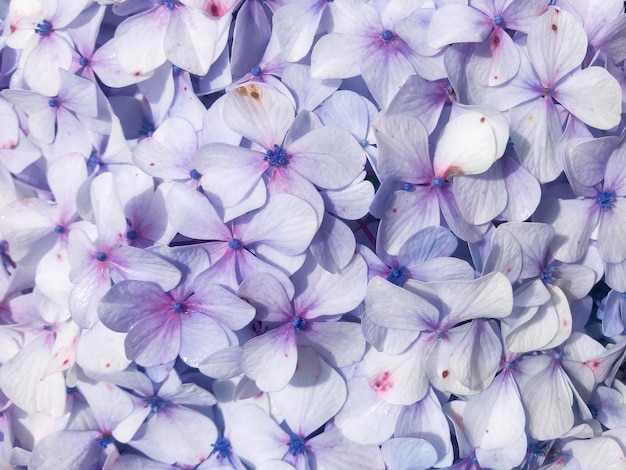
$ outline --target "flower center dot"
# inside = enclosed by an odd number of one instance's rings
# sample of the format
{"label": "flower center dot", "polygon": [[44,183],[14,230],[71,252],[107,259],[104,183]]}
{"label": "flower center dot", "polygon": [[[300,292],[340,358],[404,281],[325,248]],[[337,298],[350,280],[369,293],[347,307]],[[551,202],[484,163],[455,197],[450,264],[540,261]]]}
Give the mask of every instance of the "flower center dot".
{"label": "flower center dot", "polygon": [[230,442],[226,439],[222,437],[219,437],[213,445],[213,449],[212,453],[216,452],[219,454],[218,458],[220,457],[224,458],[228,457],[229,452],[232,450],[232,446]]}
{"label": "flower center dot", "polygon": [[180,302],[175,302],[172,307],[172,310],[177,313],[179,313],[179,314],[184,312],[185,308],[184,304]]}
{"label": "flower center dot", "polygon": [[251,75],[255,76],[253,77],[258,77],[262,74],[262,70],[260,67],[256,66],[250,70]]}
{"label": "flower center dot", "polygon": [[132,241],[137,239],[138,235],[137,231],[133,229],[129,229],[127,233],[127,239]]}
{"label": "flower center dot", "polygon": [[601,210],[604,211],[613,207],[616,199],[616,193],[613,191],[604,191],[597,195],[596,199],[599,204]]}
{"label": "flower center dot", "polygon": [[396,285],[401,286],[405,284],[409,278],[407,275],[407,271],[405,267],[399,266],[400,267],[393,268],[390,272],[386,279],[390,282]]}
{"label": "flower center dot", "polygon": [[83,56],[82,55],[79,59],[79,64],[83,67],[87,67],[85,66],[89,65],[89,59]]}
{"label": "flower center dot", "polygon": [[384,30],[381,34],[381,37],[384,41],[388,41],[392,39],[393,35],[392,31],[388,30]]}
{"label": "flower center dot", "polygon": [[291,325],[293,326],[296,331],[304,331],[306,328],[306,321],[304,318],[300,317],[294,317],[291,321]]}
{"label": "flower center dot", "polygon": [[192,179],[197,180],[201,179],[202,178],[202,174],[195,169],[192,169],[189,174]]}
{"label": "flower center dot", "polygon": [[46,19],[44,19],[41,23],[37,23],[36,27],[34,31],[38,34],[42,36],[45,36],[49,34],[52,30],[53,26],[51,22]]}
{"label": "flower center dot", "polygon": [[290,437],[289,448],[289,452],[294,456],[298,454],[305,454],[305,447],[303,439],[299,436],[295,434],[291,434]]}
{"label": "flower center dot", "polygon": [[542,272],[541,277],[542,281],[546,284],[550,284],[550,285],[554,284],[556,276],[556,267],[552,265],[550,265]]}
{"label": "flower center dot", "polygon": [[494,25],[499,27],[503,26],[505,22],[502,16],[496,16],[493,21]]}
{"label": "flower center dot", "polygon": [[54,229],[55,233],[60,234],[64,233],[65,229],[64,226],[60,225],[56,225]]}
{"label": "flower center dot", "polygon": [[48,105],[53,108],[55,108],[59,106],[58,100],[55,98],[50,98],[48,101]]}
{"label": "flower center dot", "polygon": [[266,155],[263,160],[268,162],[270,166],[275,166],[279,167],[283,166],[287,164],[287,155],[282,148],[275,144],[273,149],[266,150]]}
{"label": "flower center dot", "polygon": [[444,183],[444,179],[442,177],[438,176],[434,177],[431,184],[435,187],[440,188],[442,187]]}
{"label": "flower center dot", "polygon": [[101,262],[106,261],[108,257],[106,253],[101,251],[99,252],[97,252],[96,257],[97,260]]}

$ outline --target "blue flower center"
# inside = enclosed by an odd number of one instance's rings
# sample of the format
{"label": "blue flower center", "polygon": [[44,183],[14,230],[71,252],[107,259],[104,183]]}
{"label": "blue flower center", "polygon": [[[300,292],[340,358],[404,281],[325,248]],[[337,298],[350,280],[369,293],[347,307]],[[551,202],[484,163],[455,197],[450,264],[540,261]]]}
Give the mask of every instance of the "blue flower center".
{"label": "blue flower center", "polygon": [[604,211],[613,207],[616,199],[616,193],[613,191],[604,191],[596,196],[596,200],[599,204],[601,210]]}
{"label": "blue flower center", "polygon": [[79,64],[83,67],[87,67],[85,66],[89,65],[89,59],[83,56],[82,55],[79,59]]}
{"label": "blue flower center", "polygon": [[402,189],[405,191],[410,191],[412,188],[414,186],[410,183],[404,183]]}
{"label": "blue flower center", "polygon": [[137,239],[138,235],[137,231],[133,229],[131,229],[127,231],[127,239],[133,241]]}
{"label": "blue flower center", "polygon": [[139,131],[139,135],[144,136],[148,136],[152,134],[155,130],[155,128],[154,123],[145,117],[144,117],[142,121],[142,123],[141,127]]}
{"label": "blue flower center", "polygon": [[386,279],[390,282],[398,286],[402,286],[406,283],[409,278],[407,275],[407,269],[403,266],[398,266],[400,267],[393,268],[390,272]]}
{"label": "blue flower center", "polygon": [[362,148],[365,148],[369,146],[369,143],[367,139],[363,139],[359,142]]}
{"label": "blue flower center", "polygon": [[299,436],[295,434],[290,434],[289,452],[294,456],[300,454],[305,454],[305,447],[304,440]]}
{"label": "blue flower center", "polygon": [[59,107],[59,103],[57,99],[53,97],[48,100],[48,103],[49,107],[55,108]]}
{"label": "blue flower center", "polygon": [[54,229],[55,233],[60,234],[64,233],[65,229],[63,225],[56,225]]}
{"label": "blue flower center", "polygon": [[431,183],[434,187],[439,188],[441,188],[442,187],[444,183],[444,179],[442,177],[438,176],[436,176],[432,181]]}
{"label": "blue flower center", "polygon": [[176,0],[159,0],[160,4],[163,5],[167,6],[167,7],[169,10],[173,10],[176,6],[180,4],[180,2]]}
{"label": "blue flower center", "polygon": [[298,331],[302,331],[306,329],[306,321],[304,318],[296,316],[291,320],[291,324],[297,332]]}
{"label": "blue flower center", "polygon": [[106,261],[108,257],[106,253],[101,251],[99,252],[97,252],[96,257],[97,260],[101,262],[102,262]]}
{"label": "blue flower center", "polygon": [[256,66],[250,70],[251,75],[255,76],[253,77],[258,77],[262,74],[262,70],[260,67]]}
{"label": "blue flower center", "polygon": [[185,305],[181,302],[175,302],[172,307],[172,310],[177,313],[183,313],[185,310]]}
{"label": "blue flower center", "polygon": [[240,240],[236,238],[234,238],[230,240],[228,244],[230,249],[236,250],[240,249],[242,246],[242,244]]}
{"label": "blue flower center", "polygon": [[75,387],[66,387],[66,394],[68,395],[72,395],[76,392],[77,388]]}
{"label": "blue flower center", "polygon": [[98,441],[99,445],[105,448],[110,444],[112,444],[115,440],[112,435],[108,434],[109,433],[104,433]]}
{"label": "blue flower center", "polygon": [[477,458],[476,455],[473,455],[471,459],[473,464],[476,465],[480,464],[479,463]]}
{"label": "blue flower center", "polygon": [[173,65],[172,68],[172,72],[175,76],[183,71],[183,69],[175,65]]}
{"label": "blue flower center", "polygon": [[392,39],[393,38],[393,34],[392,31],[388,30],[384,30],[381,34],[381,38],[385,41],[388,41]]}
{"label": "blue flower center", "polygon": [[275,144],[273,149],[267,150],[264,159],[266,161],[268,161],[270,166],[276,166],[280,167],[287,164],[287,155],[282,148]]}
{"label": "blue flower center", "polygon": [[226,439],[222,437],[219,437],[213,445],[213,449],[212,453],[218,452],[218,458],[224,458],[228,457],[229,452],[232,450],[232,446],[230,442]]}
{"label": "blue flower center", "polygon": [[53,27],[52,23],[46,19],[44,19],[41,23],[37,23],[36,27],[34,31],[38,34],[42,36],[44,36],[48,35],[52,31]]}
{"label": "blue flower center", "polygon": [[437,330],[436,333],[437,338],[439,339],[443,339],[445,336],[445,331],[441,330]]}
{"label": "blue flower center", "polygon": [[101,163],[96,152],[92,150],[92,152],[89,157],[88,156],[87,163],[88,167],[92,168],[96,166]]}
{"label": "blue flower center", "polygon": [[502,16],[498,16],[494,18],[493,22],[495,26],[501,27],[503,26],[505,22],[503,17]]}
{"label": "blue flower center", "polygon": [[153,413],[158,413],[158,412],[166,407],[166,405],[158,396],[154,396],[150,398],[146,398],[145,400],[150,406],[152,414]]}
{"label": "blue flower center", "polygon": [[541,277],[542,281],[546,284],[550,284],[550,285],[554,284],[555,280],[556,272],[556,267],[552,265],[550,265],[542,272]]}
{"label": "blue flower center", "polygon": [[558,352],[555,357],[558,359],[564,359],[565,355],[565,353],[563,352]]}
{"label": "blue flower center", "polygon": [[195,169],[192,169],[189,174],[191,178],[195,180],[199,180],[202,178],[202,174]]}

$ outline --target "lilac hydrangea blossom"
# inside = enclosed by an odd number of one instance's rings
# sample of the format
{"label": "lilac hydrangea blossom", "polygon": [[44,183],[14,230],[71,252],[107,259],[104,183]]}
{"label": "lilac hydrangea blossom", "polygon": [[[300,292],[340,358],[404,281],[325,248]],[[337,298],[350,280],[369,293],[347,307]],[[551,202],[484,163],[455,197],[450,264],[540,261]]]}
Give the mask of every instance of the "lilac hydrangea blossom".
{"label": "lilac hydrangea blossom", "polygon": [[624,2],[565,0],[333,0],[100,0],[94,1],[16,0],[0,2],[0,467],[14,468],[226,468],[243,469],[427,468],[531,470],[542,468],[621,468],[626,460],[624,361],[626,354],[622,294],[626,289],[626,263],[620,229],[626,44]]}

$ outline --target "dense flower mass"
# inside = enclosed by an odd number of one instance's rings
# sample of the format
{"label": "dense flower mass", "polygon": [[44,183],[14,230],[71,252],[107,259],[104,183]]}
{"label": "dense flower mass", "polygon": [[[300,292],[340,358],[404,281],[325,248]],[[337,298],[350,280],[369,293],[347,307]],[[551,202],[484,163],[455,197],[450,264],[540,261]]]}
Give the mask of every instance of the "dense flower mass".
{"label": "dense flower mass", "polygon": [[394,470],[432,469],[615,470],[626,468],[626,72],[626,13],[622,0],[0,0],[0,468],[43,470],[125,469]]}

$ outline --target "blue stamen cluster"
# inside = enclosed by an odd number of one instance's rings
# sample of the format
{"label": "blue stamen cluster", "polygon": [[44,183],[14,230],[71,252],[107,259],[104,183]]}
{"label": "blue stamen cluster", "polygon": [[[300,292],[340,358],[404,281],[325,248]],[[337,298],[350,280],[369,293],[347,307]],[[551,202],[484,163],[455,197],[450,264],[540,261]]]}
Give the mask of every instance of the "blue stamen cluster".
{"label": "blue stamen cluster", "polygon": [[213,451],[210,453],[218,453],[217,458],[226,458],[232,449],[232,445],[231,445],[230,441],[222,437],[218,437],[218,438],[213,446]]}
{"label": "blue stamen cluster", "polygon": [[144,400],[148,403],[149,403],[151,410],[152,413],[158,413],[158,412],[166,407],[166,404],[157,396],[153,396],[155,397],[147,398]]}
{"label": "blue stamen cluster", "polygon": [[37,23],[36,27],[34,31],[38,34],[42,36],[45,36],[49,34],[53,30],[53,26],[51,22],[46,19],[44,19],[41,23]]}
{"label": "blue stamen cluster", "polygon": [[505,22],[503,17],[501,16],[496,16],[493,21],[494,25],[502,28]]}
{"label": "blue stamen cluster", "polygon": [[64,226],[60,225],[56,225],[54,229],[55,233],[60,234],[64,233],[65,229]]}
{"label": "blue stamen cluster", "polygon": [[262,70],[260,67],[256,66],[250,70],[251,75],[255,76],[253,77],[257,77],[261,76],[262,72]]}
{"label": "blue stamen cluster", "polygon": [[59,107],[59,103],[57,99],[53,97],[48,100],[48,106],[54,108]]}
{"label": "blue stamen cluster", "polygon": [[87,67],[85,66],[89,65],[89,59],[83,56],[82,55],[79,59],[79,64],[83,67]]}
{"label": "blue stamen cluster", "polygon": [[240,240],[236,238],[234,238],[230,240],[228,244],[230,249],[236,250],[240,249],[242,246],[242,244]]}
{"label": "blue stamen cluster", "polygon": [[127,232],[127,236],[126,234],[128,240],[133,241],[137,239],[138,235],[137,231],[133,229],[129,229]]}
{"label": "blue stamen cluster", "polygon": [[556,272],[556,267],[552,265],[550,265],[542,272],[541,277],[542,281],[546,284],[550,284],[550,285],[554,284],[555,280]]}
{"label": "blue stamen cluster", "polygon": [[444,183],[444,179],[442,177],[438,176],[436,176],[432,181],[431,183],[434,187],[439,188],[441,188],[442,187]]}
{"label": "blue stamen cluster", "polygon": [[114,443],[115,439],[110,434],[106,433],[105,433],[101,435],[103,436],[98,440],[99,445],[104,448],[105,448],[110,444]]}
{"label": "blue stamen cluster", "polygon": [[279,167],[283,166],[287,164],[287,155],[282,148],[275,144],[273,149],[266,150],[266,155],[264,158],[265,161],[268,161],[270,166],[275,166]]}
{"label": "blue stamen cluster", "polygon": [[291,324],[297,332],[298,331],[302,331],[306,329],[306,321],[304,318],[296,316],[291,320]]}
{"label": "blue stamen cluster", "polygon": [[615,202],[616,198],[616,193],[613,191],[604,191],[597,195],[596,200],[599,204],[601,210],[604,211],[612,208]]}
{"label": "blue stamen cluster", "polygon": [[96,257],[97,260],[101,262],[102,262],[106,261],[108,257],[106,253],[101,251],[99,252],[97,252]]}
{"label": "blue stamen cluster", "polygon": [[181,302],[175,302],[172,307],[172,310],[177,313],[182,313],[185,311],[185,307],[183,303]]}
{"label": "blue stamen cluster", "polygon": [[386,279],[390,282],[394,284],[399,286],[403,286],[409,279],[406,268],[404,266],[400,266],[392,269]]}
{"label": "blue stamen cluster", "polygon": [[199,180],[201,179],[203,175],[195,169],[192,169],[189,174],[190,177],[195,180]]}
{"label": "blue stamen cluster", "polygon": [[305,454],[305,447],[304,440],[299,436],[295,434],[290,434],[289,452],[294,456],[300,454]]}
{"label": "blue stamen cluster", "polygon": [[385,41],[388,41],[392,39],[393,38],[393,34],[392,31],[388,30],[384,30],[381,34],[381,38]]}
{"label": "blue stamen cluster", "polygon": [[180,2],[176,0],[159,0],[159,2],[161,5],[165,5],[169,10],[173,10],[174,8],[180,4]]}

